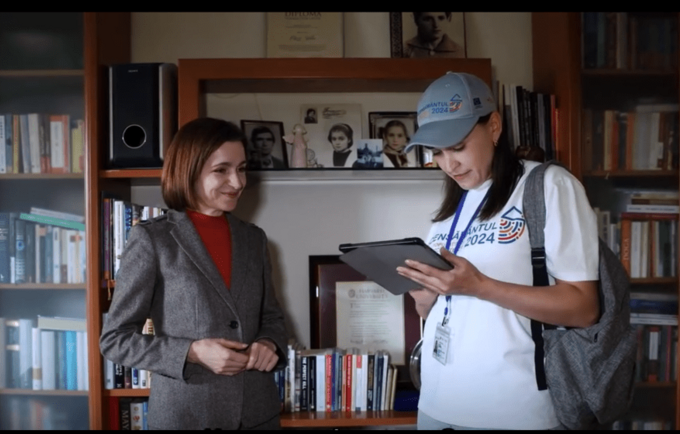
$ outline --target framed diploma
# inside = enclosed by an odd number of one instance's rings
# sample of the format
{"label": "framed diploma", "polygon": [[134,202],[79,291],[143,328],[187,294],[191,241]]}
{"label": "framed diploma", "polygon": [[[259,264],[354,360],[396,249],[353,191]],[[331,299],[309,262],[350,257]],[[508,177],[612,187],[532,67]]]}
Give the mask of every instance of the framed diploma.
{"label": "framed diploma", "polygon": [[310,283],[310,292],[311,348],[357,348],[362,351],[388,350],[391,361],[399,371],[397,376],[399,384],[410,385],[409,359],[412,352],[421,337],[421,322],[415,308],[415,302],[410,295],[395,296],[348,265],[340,261],[339,255],[318,255],[309,257]]}
{"label": "framed diploma", "polygon": [[340,58],[344,56],[343,12],[268,12],[266,17],[267,21],[266,51],[268,58],[300,58],[317,57]]}

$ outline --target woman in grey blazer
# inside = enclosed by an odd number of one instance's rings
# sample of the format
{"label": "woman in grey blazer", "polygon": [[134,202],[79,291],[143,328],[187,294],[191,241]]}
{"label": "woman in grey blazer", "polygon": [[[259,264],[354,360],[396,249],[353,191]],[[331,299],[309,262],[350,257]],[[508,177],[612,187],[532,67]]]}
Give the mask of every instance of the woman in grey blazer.
{"label": "woman in grey blazer", "polygon": [[[153,373],[148,412],[150,429],[263,429],[280,428],[279,413],[281,405],[272,371],[275,366],[284,364],[287,339],[283,313],[274,295],[266,233],[257,226],[240,220],[231,214],[245,186],[246,138],[235,124],[221,120],[201,117],[188,123],[179,130],[166,152],[161,181],[163,198],[169,210],[165,215],[132,226],[116,277],[116,287],[100,339],[100,350],[104,357],[120,365],[149,370]],[[153,321],[155,335],[142,335],[142,327],[148,317]]]}

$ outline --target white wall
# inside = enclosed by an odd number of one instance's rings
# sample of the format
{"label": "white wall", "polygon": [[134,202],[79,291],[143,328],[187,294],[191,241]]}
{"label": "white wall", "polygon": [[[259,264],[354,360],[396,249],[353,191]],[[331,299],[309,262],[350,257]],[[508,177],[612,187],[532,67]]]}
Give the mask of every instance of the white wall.
{"label": "white wall", "polygon": [[[338,254],[337,246],[341,243],[416,236],[426,237],[429,221],[441,198],[441,183],[439,179],[410,181],[396,180],[315,180],[304,181],[271,181],[250,185],[235,213],[265,229],[269,237],[275,266],[275,277],[279,298],[286,312],[289,329],[304,345],[310,346],[308,255]],[[260,12],[246,13],[154,13],[132,13],[132,62],[176,62],[181,58],[244,58],[265,56],[265,14]],[[532,90],[531,57],[531,13],[466,13],[467,57],[491,58],[496,79],[503,83],[521,85]],[[289,129],[301,96],[259,95],[210,95],[207,114],[232,120],[253,119],[281,120]],[[345,13],[345,57],[389,57],[389,14],[382,13]],[[327,94],[305,96],[305,102],[361,102],[365,113],[372,110],[415,110],[418,95]],[[132,200],[138,203],[163,206],[159,188],[155,186],[138,186],[133,188]],[[368,137],[366,124],[363,137]]]}

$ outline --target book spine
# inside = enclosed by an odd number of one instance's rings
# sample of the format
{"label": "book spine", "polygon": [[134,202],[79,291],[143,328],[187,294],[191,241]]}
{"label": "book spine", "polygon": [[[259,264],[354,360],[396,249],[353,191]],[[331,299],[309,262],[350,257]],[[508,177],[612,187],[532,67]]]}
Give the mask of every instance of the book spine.
{"label": "book spine", "polygon": [[308,382],[308,391],[307,395],[308,401],[308,407],[309,411],[316,411],[316,356],[312,355],[308,357],[308,376],[307,374]]}
{"label": "book spine", "polygon": [[19,319],[19,335],[20,357],[20,377],[21,383],[20,388],[25,389],[33,389],[32,364],[32,321],[29,319]]}
{"label": "book spine", "polygon": [[66,349],[65,353],[66,369],[66,390],[77,390],[78,367],[77,362],[77,338],[76,331],[69,330],[64,332],[65,334],[65,341]]}
{"label": "book spine", "polygon": [[10,221],[8,212],[0,212],[0,283],[10,283],[10,267],[9,246],[10,242],[9,233],[9,227]]}
{"label": "book spine", "polygon": [[26,271],[25,267],[26,263],[25,238],[26,228],[26,222],[22,220],[18,219],[15,222],[15,252],[16,256],[15,261],[15,284],[26,283]]}
{"label": "book spine", "polygon": [[66,352],[66,339],[64,331],[55,331],[57,352],[56,362],[57,382],[57,389],[62,390],[67,390],[67,375]]}
{"label": "book spine", "polygon": [[32,327],[31,331],[32,335],[31,337],[32,351],[31,355],[32,359],[32,390],[42,390],[43,388],[42,351],[41,336],[40,329],[36,327]]}
{"label": "book spine", "polygon": [[41,354],[42,380],[42,390],[56,390],[56,385],[55,358],[56,358],[55,337],[55,332],[50,330],[44,330],[40,329]]}

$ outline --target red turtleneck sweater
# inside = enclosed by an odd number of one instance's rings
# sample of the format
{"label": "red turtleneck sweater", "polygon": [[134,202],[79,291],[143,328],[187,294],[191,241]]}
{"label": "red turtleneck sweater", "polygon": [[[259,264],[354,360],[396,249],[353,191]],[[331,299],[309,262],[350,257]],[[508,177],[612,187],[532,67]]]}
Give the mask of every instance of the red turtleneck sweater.
{"label": "red turtleneck sweater", "polygon": [[230,229],[227,218],[224,215],[220,216],[211,216],[192,211],[187,209],[187,214],[193,223],[208,252],[212,258],[222,276],[227,288],[230,288],[231,270],[231,262],[232,254]]}

